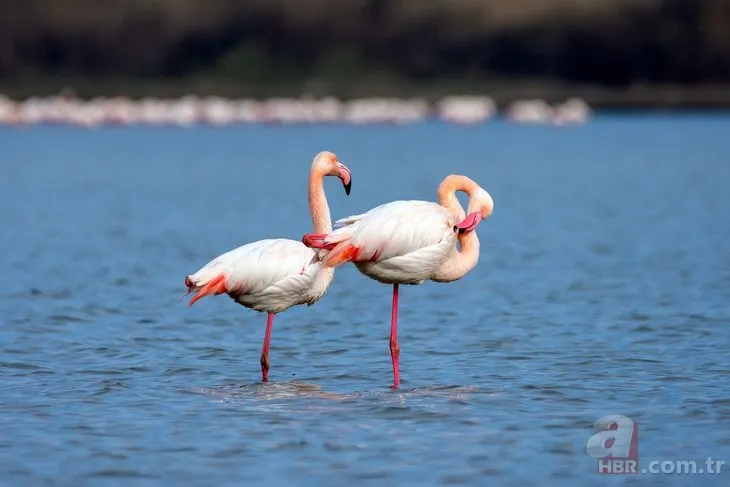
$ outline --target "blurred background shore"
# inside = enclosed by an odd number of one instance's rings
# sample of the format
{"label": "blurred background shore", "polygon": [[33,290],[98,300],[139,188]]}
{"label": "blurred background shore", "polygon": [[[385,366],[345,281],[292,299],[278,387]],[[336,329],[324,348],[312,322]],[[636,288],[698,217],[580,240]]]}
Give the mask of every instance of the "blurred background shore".
{"label": "blurred background shore", "polygon": [[522,99],[538,98],[554,104],[576,96],[595,108],[730,108],[730,3],[726,0],[488,0],[263,0],[202,2],[191,0],[63,0],[0,0],[0,92],[15,100],[68,93],[78,97],[178,98],[187,95],[261,99],[269,97],[331,96],[343,99],[370,97],[424,98],[431,103],[450,95],[487,95],[500,108]]}

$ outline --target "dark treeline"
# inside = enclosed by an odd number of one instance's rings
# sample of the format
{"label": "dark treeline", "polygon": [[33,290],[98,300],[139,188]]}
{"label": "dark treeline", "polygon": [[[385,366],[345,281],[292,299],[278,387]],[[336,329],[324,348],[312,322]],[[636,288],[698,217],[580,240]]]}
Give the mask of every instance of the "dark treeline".
{"label": "dark treeline", "polygon": [[730,0],[247,0],[103,0],[0,0],[0,76],[5,82],[66,76],[139,79],[184,78],[203,76],[240,82],[241,86],[279,84],[300,86],[313,80],[334,84],[386,79],[428,84],[451,79],[487,80],[512,78],[544,80],[620,87],[638,84],[719,84],[730,82]]}

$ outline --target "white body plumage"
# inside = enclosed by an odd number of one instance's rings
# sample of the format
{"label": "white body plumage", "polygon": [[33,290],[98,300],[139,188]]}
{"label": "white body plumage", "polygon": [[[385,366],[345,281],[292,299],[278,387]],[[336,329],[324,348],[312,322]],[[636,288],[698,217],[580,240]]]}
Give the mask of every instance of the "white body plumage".
{"label": "white body plumage", "polygon": [[354,263],[363,274],[384,284],[405,284],[418,285],[430,278],[456,248],[457,237],[454,227],[458,222],[458,216],[452,214],[445,208],[437,203],[413,200],[391,202],[377,207],[363,214],[352,216],[338,220],[335,224],[339,229],[331,233],[326,239],[327,243],[341,242],[348,240],[357,256]]}
{"label": "white body plumage", "polygon": [[312,305],[324,296],[334,276],[334,269],[324,267],[319,260],[317,253],[300,242],[288,239],[265,239],[241,246],[215,258],[189,277],[196,291],[223,275],[226,293],[238,303],[250,309],[272,313],[279,313],[293,306],[303,304]]}

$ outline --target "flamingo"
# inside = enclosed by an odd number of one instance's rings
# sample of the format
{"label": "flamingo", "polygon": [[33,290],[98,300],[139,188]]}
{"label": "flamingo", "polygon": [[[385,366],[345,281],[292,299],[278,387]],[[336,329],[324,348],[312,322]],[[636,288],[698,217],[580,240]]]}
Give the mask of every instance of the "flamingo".
{"label": "flamingo", "polygon": [[[302,240],[307,247],[330,250],[323,261],[324,265],[333,268],[352,261],[361,273],[381,283],[393,285],[390,344],[393,373],[393,388],[398,389],[400,383],[399,364],[400,349],[397,338],[399,284],[420,285],[426,280],[449,282],[460,279],[476,266],[479,256],[479,241],[474,229],[493,212],[493,201],[489,193],[468,177],[450,174],[438,187],[439,204],[425,201],[395,201],[378,206],[363,214],[347,217],[335,222],[340,228],[330,233],[306,234]],[[464,212],[455,195],[456,191],[465,191],[469,195],[468,216]],[[461,250],[455,249],[458,239]]]}
{"label": "flamingo", "polygon": [[[246,244],[215,258],[192,275],[185,276],[185,284],[188,288],[186,294],[195,292],[188,306],[206,296],[226,293],[238,303],[253,310],[268,313],[263,347],[260,358],[263,383],[267,382],[270,365],[268,355],[274,315],[294,306],[304,304],[311,306],[325,295],[334,275],[334,268],[322,265],[322,259],[327,252],[308,248],[299,241],[287,239],[265,239]],[[315,156],[310,170],[308,199],[314,232],[332,232],[330,212],[323,186],[324,176],[335,176],[340,179],[348,196],[351,192],[351,172],[332,152],[322,151]]]}

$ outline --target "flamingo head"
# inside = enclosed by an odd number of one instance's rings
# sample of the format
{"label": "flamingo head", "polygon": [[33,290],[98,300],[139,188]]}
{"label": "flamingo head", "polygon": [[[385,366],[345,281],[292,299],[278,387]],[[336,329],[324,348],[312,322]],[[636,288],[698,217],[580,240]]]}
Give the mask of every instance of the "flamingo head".
{"label": "flamingo head", "polygon": [[491,195],[480,187],[470,198],[467,216],[461,222],[454,226],[454,230],[461,234],[468,233],[475,230],[478,225],[492,214],[494,205]]}
{"label": "flamingo head", "polygon": [[313,162],[313,169],[318,171],[327,176],[336,176],[341,180],[347,196],[349,195],[351,190],[351,172],[344,164],[340,163],[336,155],[329,151],[323,151],[318,153]]}

